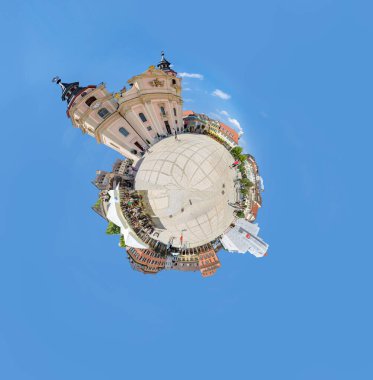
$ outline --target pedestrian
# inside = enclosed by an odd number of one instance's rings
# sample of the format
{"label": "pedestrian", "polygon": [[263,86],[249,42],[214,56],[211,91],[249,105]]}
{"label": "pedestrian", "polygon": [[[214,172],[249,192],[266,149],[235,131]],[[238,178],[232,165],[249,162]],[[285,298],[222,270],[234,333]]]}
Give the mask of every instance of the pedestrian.
{"label": "pedestrian", "polygon": [[239,162],[241,161],[236,160],[236,162],[235,160],[233,164],[228,167],[233,168],[234,168],[241,163]]}

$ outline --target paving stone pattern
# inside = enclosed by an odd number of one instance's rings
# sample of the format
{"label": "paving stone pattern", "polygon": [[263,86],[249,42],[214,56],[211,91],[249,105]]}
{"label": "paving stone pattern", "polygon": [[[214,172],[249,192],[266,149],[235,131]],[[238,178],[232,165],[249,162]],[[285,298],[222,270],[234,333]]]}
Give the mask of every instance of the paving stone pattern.
{"label": "paving stone pattern", "polygon": [[183,235],[183,246],[192,248],[209,242],[224,232],[233,220],[233,209],[227,202],[235,202],[236,192],[234,186],[235,170],[228,167],[234,162],[231,154],[220,144],[209,137],[202,135],[184,134],[178,136],[179,142],[173,137],[167,138],[152,146],[141,164],[135,179],[135,189],[145,191],[152,211],[166,229],[161,230],[158,239],[167,244],[172,237],[174,240],[173,245],[180,246],[180,236]]}

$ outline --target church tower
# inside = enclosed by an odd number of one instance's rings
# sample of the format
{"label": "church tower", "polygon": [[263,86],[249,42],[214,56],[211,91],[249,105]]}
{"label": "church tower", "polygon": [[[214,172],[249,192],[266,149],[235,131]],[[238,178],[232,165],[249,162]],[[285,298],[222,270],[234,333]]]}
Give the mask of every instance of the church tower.
{"label": "church tower", "polygon": [[120,113],[132,124],[138,125],[138,131],[152,145],[162,137],[181,132],[183,127],[182,111],[181,84],[181,78],[177,77],[177,73],[172,69],[170,62],[166,60],[163,51],[161,54],[161,60],[157,66],[151,66],[144,72],[129,79],[128,81],[130,89],[118,99]]}
{"label": "church tower", "polygon": [[157,64],[158,69],[163,71],[170,75],[176,76],[178,74],[173,70],[171,69],[171,65],[170,63],[165,57],[164,51],[162,51],[161,54],[161,61]]}
{"label": "church tower", "polygon": [[82,130],[82,132],[95,138],[97,142],[102,143],[117,151],[122,155],[137,162],[149,147],[157,142],[162,138],[180,132],[183,126],[182,113],[181,81],[162,51],[161,60],[157,66],[151,66],[143,73],[135,76],[128,80],[129,89],[124,88],[114,95],[107,90],[104,83],[80,87],[79,82],[65,83],[57,76],[52,80],[61,87],[62,93],[61,99],[67,103],[67,115],[71,120],[73,126]]}

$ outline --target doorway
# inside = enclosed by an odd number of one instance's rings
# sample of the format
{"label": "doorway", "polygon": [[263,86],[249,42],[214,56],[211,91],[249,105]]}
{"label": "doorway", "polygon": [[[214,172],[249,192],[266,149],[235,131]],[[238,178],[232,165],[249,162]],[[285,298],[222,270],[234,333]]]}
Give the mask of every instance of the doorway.
{"label": "doorway", "polygon": [[170,126],[168,121],[166,121],[168,120],[164,121],[168,134],[172,134]]}

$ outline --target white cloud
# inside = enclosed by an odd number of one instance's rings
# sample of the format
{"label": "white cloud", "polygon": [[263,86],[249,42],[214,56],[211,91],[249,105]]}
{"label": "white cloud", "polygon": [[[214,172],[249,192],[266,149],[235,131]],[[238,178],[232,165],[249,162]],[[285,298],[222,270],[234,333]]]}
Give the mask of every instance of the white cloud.
{"label": "white cloud", "polygon": [[222,115],[226,116],[229,123],[238,129],[240,135],[242,135],[244,132],[241,126],[239,121],[235,118],[231,117],[231,116],[227,111],[223,110],[219,111]]}
{"label": "white cloud", "polygon": [[220,98],[224,100],[227,100],[231,98],[231,95],[228,94],[222,91],[222,90],[217,89],[213,91],[212,95]]}
{"label": "white cloud", "polygon": [[187,98],[182,100],[184,100],[184,102],[194,102],[194,100],[192,99]]}
{"label": "white cloud", "polygon": [[228,117],[228,121],[238,129],[240,133],[244,133],[243,132],[242,128],[238,120],[234,118]]}
{"label": "white cloud", "polygon": [[182,89],[185,91],[192,91],[192,89],[188,87]]}
{"label": "white cloud", "polygon": [[179,76],[185,78],[190,78],[203,80],[204,78],[205,77],[201,74],[195,73],[191,73],[181,72],[183,73],[178,73]]}

